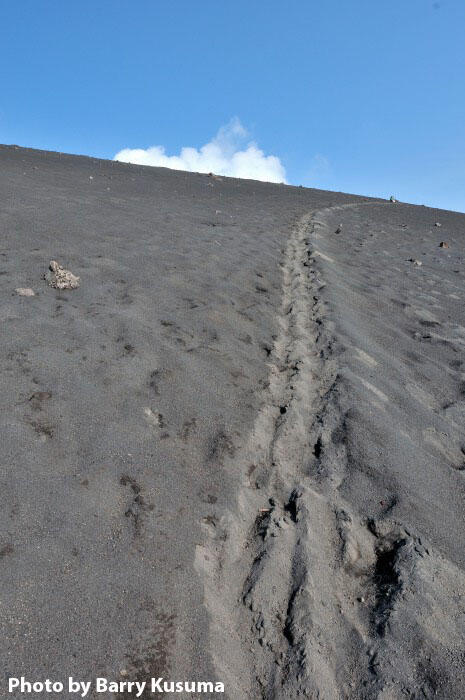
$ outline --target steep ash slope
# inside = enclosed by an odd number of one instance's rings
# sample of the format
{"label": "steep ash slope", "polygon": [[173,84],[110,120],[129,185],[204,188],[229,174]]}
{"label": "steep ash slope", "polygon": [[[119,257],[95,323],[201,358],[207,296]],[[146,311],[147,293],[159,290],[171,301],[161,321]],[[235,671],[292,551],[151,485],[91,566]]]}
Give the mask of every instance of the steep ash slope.
{"label": "steep ash slope", "polygon": [[[2,312],[2,486],[1,531],[2,675],[51,678],[198,679],[224,680],[227,698],[461,698],[464,565],[463,552],[464,383],[463,252],[465,216],[333,193],[126,165],[2,146],[0,150],[0,205]],[[78,290],[52,290],[42,278],[53,259],[81,278]],[[14,293],[17,288],[33,288],[33,298]]]}

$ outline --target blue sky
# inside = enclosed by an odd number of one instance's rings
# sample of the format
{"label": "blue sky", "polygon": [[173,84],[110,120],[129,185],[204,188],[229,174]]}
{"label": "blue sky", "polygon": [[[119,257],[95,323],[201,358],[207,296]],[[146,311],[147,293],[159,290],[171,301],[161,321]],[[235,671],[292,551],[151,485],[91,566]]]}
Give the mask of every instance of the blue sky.
{"label": "blue sky", "polygon": [[259,154],[278,157],[288,183],[381,196],[465,211],[465,2],[461,0],[395,0],[389,3],[368,0],[171,0],[4,0],[0,5],[0,142],[112,158],[120,150],[163,146],[165,155],[179,155],[183,147],[199,148],[213,140],[221,126],[236,125],[242,153],[252,139]]}

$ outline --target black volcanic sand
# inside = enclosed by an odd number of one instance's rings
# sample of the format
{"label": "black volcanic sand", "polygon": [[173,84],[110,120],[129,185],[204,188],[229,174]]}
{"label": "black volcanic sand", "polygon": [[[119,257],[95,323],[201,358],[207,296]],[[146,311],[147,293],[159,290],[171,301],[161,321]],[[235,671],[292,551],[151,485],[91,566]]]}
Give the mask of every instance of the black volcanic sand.
{"label": "black volcanic sand", "polygon": [[[162,676],[169,680],[223,680],[229,700],[260,698],[382,698],[463,698],[465,557],[464,550],[465,408],[464,215],[336,193],[143,167],[12,147],[0,147],[2,441],[0,533],[2,672],[5,697],[8,677],[142,680]],[[43,278],[52,259],[82,278],[78,290],[55,290]],[[17,288],[33,288],[35,297],[17,295]]]}

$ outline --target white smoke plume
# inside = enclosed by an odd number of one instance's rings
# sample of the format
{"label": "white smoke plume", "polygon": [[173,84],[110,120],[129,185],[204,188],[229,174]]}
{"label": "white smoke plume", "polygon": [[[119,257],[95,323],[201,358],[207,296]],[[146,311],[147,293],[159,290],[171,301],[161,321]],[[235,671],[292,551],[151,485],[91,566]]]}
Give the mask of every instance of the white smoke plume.
{"label": "white smoke plume", "polygon": [[248,139],[248,133],[236,117],[226,125],[220,128],[215,137],[209,142],[198,149],[194,147],[183,147],[178,155],[166,155],[164,146],[153,146],[146,149],[123,149],[115,155],[114,160],[142,165],[157,166],[180,170],[205,173],[211,172],[220,175],[280,183],[286,183],[286,176],[285,169],[278,156],[272,155],[265,155],[255,142]]}

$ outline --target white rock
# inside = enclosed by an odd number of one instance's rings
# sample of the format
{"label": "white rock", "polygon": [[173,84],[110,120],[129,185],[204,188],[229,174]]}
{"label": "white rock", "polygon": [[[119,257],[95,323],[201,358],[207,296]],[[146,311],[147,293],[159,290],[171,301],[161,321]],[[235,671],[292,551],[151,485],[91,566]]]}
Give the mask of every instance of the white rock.
{"label": "white rock", "polygon": [[58,289],[76,289],[80,284],[80,278],[69,271],[60,266],[58,262],[51,260],[49,267],[49,272],[46,273],[45,278],[51,287]]}

